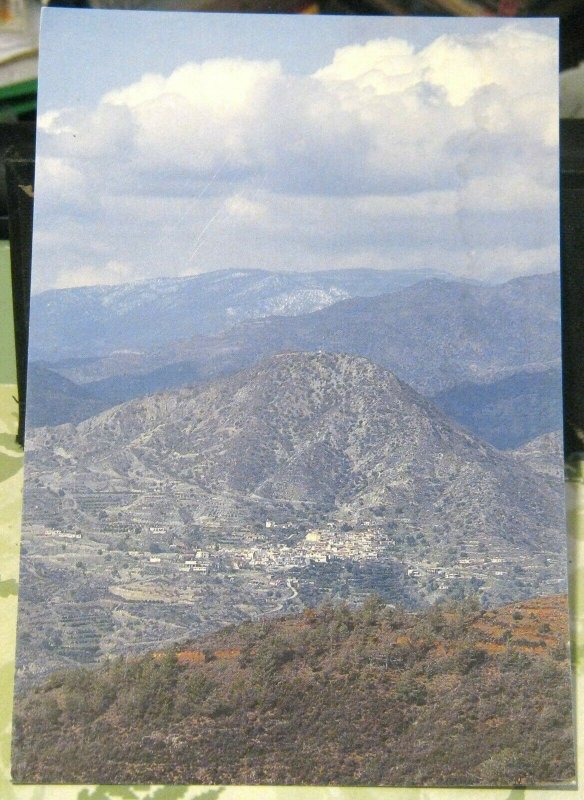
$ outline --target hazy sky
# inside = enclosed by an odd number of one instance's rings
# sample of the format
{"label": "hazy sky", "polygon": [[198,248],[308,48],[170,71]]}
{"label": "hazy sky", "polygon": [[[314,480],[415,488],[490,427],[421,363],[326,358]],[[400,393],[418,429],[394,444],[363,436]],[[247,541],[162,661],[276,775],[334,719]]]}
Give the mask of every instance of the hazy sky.
{"label": "hazy sky", "polygon": [[227,268],[299,270],[359,267],[390,269],[433,267],[464,275],[497,279],[558,268],[558,106],[557,30],[555,21],[433,18],[334,17],[44,10],[42,19],[38,143],[35,190],[34,289],[117,282]]}

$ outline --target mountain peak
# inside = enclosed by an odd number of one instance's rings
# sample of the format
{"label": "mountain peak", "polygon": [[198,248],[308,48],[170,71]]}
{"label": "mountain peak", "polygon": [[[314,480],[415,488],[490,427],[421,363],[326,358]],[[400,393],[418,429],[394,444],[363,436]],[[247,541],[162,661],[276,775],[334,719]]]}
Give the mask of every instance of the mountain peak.
{"label": "mountain peak", "polygon": [[269,370],[307,370],[323,376],[336,374],[346,380],[353,378],[377,377],[386,380],[393,380],[405,387],[390,371],[373,362],[366,357],[342,352],[331,352],[323,350],[310,351],[294,350],[289,350],[268,356],[259,363],[258,369]]}
{"label": "mountain peak", "polygon": [[[446,512],[448,530],[472,533],[478,525],[482,535],[497,540],[529,537],[533,547],[559,525],[557,498],[544,487],[534,496],[530,479],[515,460],[501,454],[452,423],[439,410],[387,370],[365,358],[341,353],[288,351],[267,358],[255,366],[208,384],[155,395],[118,406],[76,426],[40,430],[32,435],[29,450],[31,461],[42,458],[48,471],[57,468],[46,460],[63,452],[74,454],[77,481],[114,480],[118,486],[143,491],[149,482],[181,481],[199,498],[199,505],[227,508],[249,508],[250,498],[261,507],[260,517],[270,516],[268,509],[291,502],[310,503],[319,516],[359,517],[373,507],[383,507],[389,518],[408,507],[408,517],[424,519],[423,526],[437,529]],[[508,508],[519,509],[511,520]],[[529,509],[521,498],[530,496]]]}

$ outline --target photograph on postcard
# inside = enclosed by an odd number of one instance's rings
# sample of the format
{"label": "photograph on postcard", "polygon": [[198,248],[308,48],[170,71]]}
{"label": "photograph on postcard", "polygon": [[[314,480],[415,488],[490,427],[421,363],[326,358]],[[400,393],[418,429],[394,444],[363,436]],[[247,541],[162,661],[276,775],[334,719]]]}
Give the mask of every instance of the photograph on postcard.
{"label": "photograph on postcard", "polygon": [[46,10],[42,19],[21,564],[12,765],[15,783],[137,783],[395,786],[532,786],[572,784],[574,767],[562,441],[558,164],[557,22],[550,20],[278,16]]}

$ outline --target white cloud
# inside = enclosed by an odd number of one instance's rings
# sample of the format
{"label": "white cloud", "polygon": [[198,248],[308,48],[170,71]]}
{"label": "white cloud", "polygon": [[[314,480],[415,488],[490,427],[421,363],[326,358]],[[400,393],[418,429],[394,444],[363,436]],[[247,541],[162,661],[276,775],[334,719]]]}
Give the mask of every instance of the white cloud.
{"label": "white cloud", "polygon": [[62,288],[92,285],[111,285],[126,282],[135,278],[135,271],[131,265],[116,261],[109,261],[101,266],[80,265],[70,269],[60,269],[53,284],[54,288]]}
{"label": "white cloud", "polygon": [[[522,272],[554,261],[553,244],[557,235],[557,130],[556,41],[517,22],[487,33],[440,37],[421,50],[395,37],[337,49],[329,64],[311,75],[285,74],[279,62],[222,58],[180,65],[166,75],[149,73],[133,84],[108,92],[94,108],[47,110],[39,119],[39,154],[36,188],[41,217],[38,227],[38,254],[55,282],[77,281],[114,282],[143,276],[228,267],[321,268],[332,266],[435,266],[468,272],[475,268]],[[69,235],[58,258],[43,231],[43,218],[59,219]]]}
{"label": "white cloud", "polygon": [[92,193],[90,192],[87,174],[74,163],[65,157],[49,156],[37,156],[35,167],[35,219],[39,220],[45,217],[54,217],[69,212],[74,213],[91,212]]}
{"label": "white cloud", "polygon": [[225,206],[227,213],[236,218],[249,222],[254,222],[265,218],[266,214],[266,210],[265,206],[252,199],[250,199],[242,195],[236,195],[227,199]]}
{"label": "white cloud", "polygon": [[[395,38],[368,41],[365,45],[350,45],[336,51],[331,64],[317,71],[313,77],[326,83],[348,84],[354,87],[360,92],[364,91],[378,95],[400,94],[416,85],[419,79],[415,49],[409,42]],[[344,100],[349,103],[351,95],[345,95]]]}
{"label": "white cloud", "polygon": [[372,41],[367,44],[342,48],[336,52],[331,64],[318,71],[315,76],[321,80],[331,83],[349,83],[360,91],[369,89],[379,96],[402,94],[422,85],[439,90],[450,106],[462,106],[486,86],[499,86],[512,95],[517,96],[536,90],[541,97],[554,92],[557,57],[556,43],[551,38],[510,23],[493,32],[459,36],[451,34],[440,36],[425,48],[417,52],[409,42],[393,38]]}
{"label": "white cloud", "polygon": [[460,274],[470,278],[478,278],[496,281],[501,281],[513,275],[544,273],[559,269],[559,244],[553,244],[539,248],[520,248],[511,244],[502,243],[498,246],[481,249],[469,249],[462,253],[461,263],[459,270]]}
{"label": "white cloud", "polygon": [[241,167],[253,161],[252,153],[257,143],[257,124],[267,113],[273,87],[282,74],[278,62],[258,62],[229,59],[219,59],[200,63],[189,63],[176,68],[166,79],[159,75],[148,75],[135,84],[107,94],[102,100],[102,106],[128,110],[135,127],[135,156],[146,165],[154,168],[171,166],[192,169],[194,173],[205,173],[227,159],[234,165]]}
{"label": "white cloud", "polygon": [[481,130],[487,146],[489,136],[525,137],[543,147],[553,146],[556,91],[547,76],[556,45],[551,39],[514,28],[502,29],[499,33],[470,37],[443,36],[418,53],[410,43],[392,38],[337,50],[331,64],[310,76],[286,76],[278,63],[221,59],[182,65],[167,76],[148,74],[134,84],[106,94],[96,110],[44,114],[41,120],[44,133],[64,152],[78,159],[99,159],[109,154],[125,152],[134,174],[187,171],[192,177],[211,174],[219,168],[227,175],[263,175],[275,190],[301,192],[358,192],[402,190],[409,182],[413,188],[440,186],[452,180],[452,167],[465,151],[464,138]]}
{"label": "white cloud", "polygon": [[42,182],[43,188],[47,187],[52,195],[56,190],[62,193],[77,192],[83,188],[84,184],[84,177],[81,171],[77,169],[64,159],[52,157],[44,158],[40,157],[36,164],[36,177]]}
{"label": "white cloud", "polygon": [[466,209],[472,212],[489,213],[504,213],[515,212],[519,209],[525,212],[540,210],[545,212],[554,208],[559,203],[559,187],[546,186],[527,171],[514,170],[504,176],[498,175],[470,177],[464,188],[457,193],[458,209]]}

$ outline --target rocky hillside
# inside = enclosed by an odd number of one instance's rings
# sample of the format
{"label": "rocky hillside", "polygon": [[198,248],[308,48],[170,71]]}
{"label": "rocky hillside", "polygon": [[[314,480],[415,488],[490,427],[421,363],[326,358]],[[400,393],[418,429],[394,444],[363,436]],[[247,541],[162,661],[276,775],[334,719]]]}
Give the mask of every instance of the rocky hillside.
{"label": "rocky hillside", "polygon": [[534,471],[554,477],[558,481],[562,479],[564,472],[563,443],[562,431],[557,430],[532,439],[514,452],[514,456],[523,464]]}
{"label": "rocky hillside", "polygon": [[368,515],[376,507],[386,520],[405,513],[416,530],[425,530],[440,548],[454,534],[483,539],[491,547],[510,542],[529,551],[543,548],[558,552],[564,547],[561,485],[540,475],[537,481],[512,458],[502,454],[453,424],[441,412],[388,371],[360,357],[327,353],[283,353],[228,378],[207,385],[160,394],[118,406],[79,424],[38,429],[28,437],[28,464],[31,472],[55,475],[54,488],[68,489],[72,484],[90,485],[98,477],[117,490],[142,489],[159,480],[181,480],[188,484],[192,493],[223,498],[241,511],[250,498],[272,505],[302,502],[331,517]]}
{"label": "rocky hillside", "polygon": [[385,605],[373,596],[357,611],[341,604],[270,622],[247,623],[187,644],[134,659],[118,659],[97,669],[64,672],[16,699],[13,776],[17,783],[112,783],[294,784],[456,786],[526,786],[574,781],[574,767],[569,660],[566,644],[567,606],[565,595],[525,601],[482,612],[469,603],[412,614]]}

